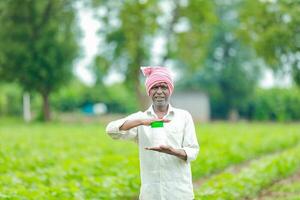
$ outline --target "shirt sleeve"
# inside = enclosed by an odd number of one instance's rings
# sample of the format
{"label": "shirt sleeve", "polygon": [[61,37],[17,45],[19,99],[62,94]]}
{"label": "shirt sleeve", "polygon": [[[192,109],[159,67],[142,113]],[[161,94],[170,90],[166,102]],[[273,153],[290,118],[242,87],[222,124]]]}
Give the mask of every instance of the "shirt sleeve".
{"label": "shirt sleeve", "polygon": [[127,120],[138,119],[141,114],[141,112],[137,112],[124,118],[113,121],[109,123],[106,127],[106,133],[112,137],[114,139],[119,139],[132,140],[136,142],[138,142],[138,127],[135,127],[126,131],[122,130],[120,130],[120,128]]}
{"label": "shirt sleeve", "polygon": [[184,130],[184,136],[182,145],[182,149],[186,152],[187,156],[187,163],[196,159],[199,151],[199,146],[196,134],[194,123],[190,113],[187,112],[185,129]]}

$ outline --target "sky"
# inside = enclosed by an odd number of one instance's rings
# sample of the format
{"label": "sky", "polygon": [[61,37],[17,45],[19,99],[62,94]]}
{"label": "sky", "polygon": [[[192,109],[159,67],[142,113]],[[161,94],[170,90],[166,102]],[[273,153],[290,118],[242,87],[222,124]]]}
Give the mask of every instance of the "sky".
{"label": "sky", "polygon": [[[93,85],[94,81],[94,77],[88,68],[91,64],[95,55],[97,54],[98,48],[100,41],[97,35],[97,31],[100,25],[97,21],[93,16],[92,11],[87,8],[79,8],[79,23],[81,28],[83,32],[83,35],[81,39],[81,45],[83,49],[83,54],[81,58],[76,61],[74,73],[78,76],[81,81],[88,85]],[[274,86],[287,87],[291,85],[291,79],[287,76],[280,78],[275,78],[271,70],[265,70],[264,75],[262,79],[259,84],[261,88],[270,88]],[[154,43],[152,51],[155,55],[161,55],[161,48],[164,44],[164,38],[158,38]],[[122,80],[123,77],[116,73],[112,73],[105,79],[105,83],[109,85],[115,82]],[[157,64],[158,60],[154,57],[152,60],[153,64]],[[176,73],[172,75],[174,75],[176,80]]]}
{"label": "sky", "polygon": [[100,41],[99,40],[96,33],[99,28],[99,24],[93,17],[93,15],[91,11],[86,8],[80,8],[78,13],[79,19],[79,24],[83,32],[83,35],[81,39],[81,45],[83,49],[83,54],[81,58],[76,62],[75,67],[75,74],[85,83],[89,85],[91,85],[94,83],[93,79],[94,79],[88,68],[97,52],[97,49]]}

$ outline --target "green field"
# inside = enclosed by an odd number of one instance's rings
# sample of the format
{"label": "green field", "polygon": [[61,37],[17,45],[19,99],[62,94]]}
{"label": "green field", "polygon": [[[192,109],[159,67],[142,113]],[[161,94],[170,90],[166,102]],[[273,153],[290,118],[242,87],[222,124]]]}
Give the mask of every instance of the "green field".
{"label": "green field", "polygon": [[[72,124],[55,123],[43,124],[35,123],[28,125],[17,122],[0,122],[0,199],[132,199],[138,195],[139,189],[139,169],[137,145],[129,141],[114,141],[104,133],[104,124],[86,124],[82,123]],[[231,124],[226,122],[197,125],[197,133],[200,145],[200,152],[197,160],[192,163],[194,182],[205,179],[199,188],[195,188],[196,199],[220,199],[253,198],[260,193],[259,191],[268,187],[276,180],[290,176],[300,168],[300,124],[246,123]],[[231,172],[227,172],[230,167],[240,165],[241,169]]]}
{"label": "green field", "polygon": [[299,169],[298,173],[285,179],[277,181],[270,187],[263,191],[261,195],[258,197],[254,199],[256,200],[270,200],[274,199],[279,200],[299,200],[300,198],[300,171]]}

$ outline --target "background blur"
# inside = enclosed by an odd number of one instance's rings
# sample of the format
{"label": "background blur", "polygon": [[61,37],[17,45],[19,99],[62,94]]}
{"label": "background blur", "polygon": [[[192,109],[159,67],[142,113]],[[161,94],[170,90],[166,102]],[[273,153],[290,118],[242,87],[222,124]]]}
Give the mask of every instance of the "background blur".
{"label": "background blur", "polygon": [[194,116],[197,137],[201,147],[197,159],[191,163],[195,198],[203,200],[228,199],[299,199],[300,193],[300,6],[300,0],[11,0],[0,0],[0,199],[53,199],[72,200],[101,199],[108,200],[132,200],[138,197],[140,185],[138,147],[133,142],[113,140],[104,132],[107,122],[136,111],[145,109],[150,103],[145,91],[144,79],[139,66],[158,65],[166,66],[172,70],[176,83],[171,102],[174,106],[186,109]]}
{"label": "background blur", "polygon": [[115,113],[130,113],[147,107],[148,103],[143,84],[144,79],[139,70],[140,65],[161,65],[169,67],[174,73],[176,88],[172,104],[188,109],[196,119],[207,121],[216,119],[249,120],[295,121],[300,119],[300,95],[299,91],[300,81],[300,28],[299,1],[295,0],[216,0],[212,1],[196,0],[127,1],[83,0],[50,0],[46,1],[24,0],[1,0],[0,8],[0,116],[25,117],[27,121],[33,120],[68,119],[77,116],[97,116]]}

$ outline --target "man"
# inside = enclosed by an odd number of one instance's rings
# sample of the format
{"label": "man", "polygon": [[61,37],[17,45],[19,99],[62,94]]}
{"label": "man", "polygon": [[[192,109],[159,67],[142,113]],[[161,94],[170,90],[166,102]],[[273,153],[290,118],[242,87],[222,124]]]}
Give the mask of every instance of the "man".
{"label": "man", "polygon": [[[174,88],[172,79],[169,71],[164,67],[141,67],[142,71],[146,78],[145,83],[148,95],[152,101],[152,105],[144,112],[139,112],[132,114],[125,118],[110,122],[107,126],[106,131],[113,139],[128,139],[135,140],[139,146],[140,169],[141,179],[140,200],[190,200],[194,199],[190,161],[195,160],[199,151],[199,147],[196,136],[194,124],[191,116],[187,111],[175,108],[170,105],[170,97]],[[149,125],[155,121],[164,121],[164,132],[166,135],[166,145],[155,146],[151,146],[151,128]]]}

